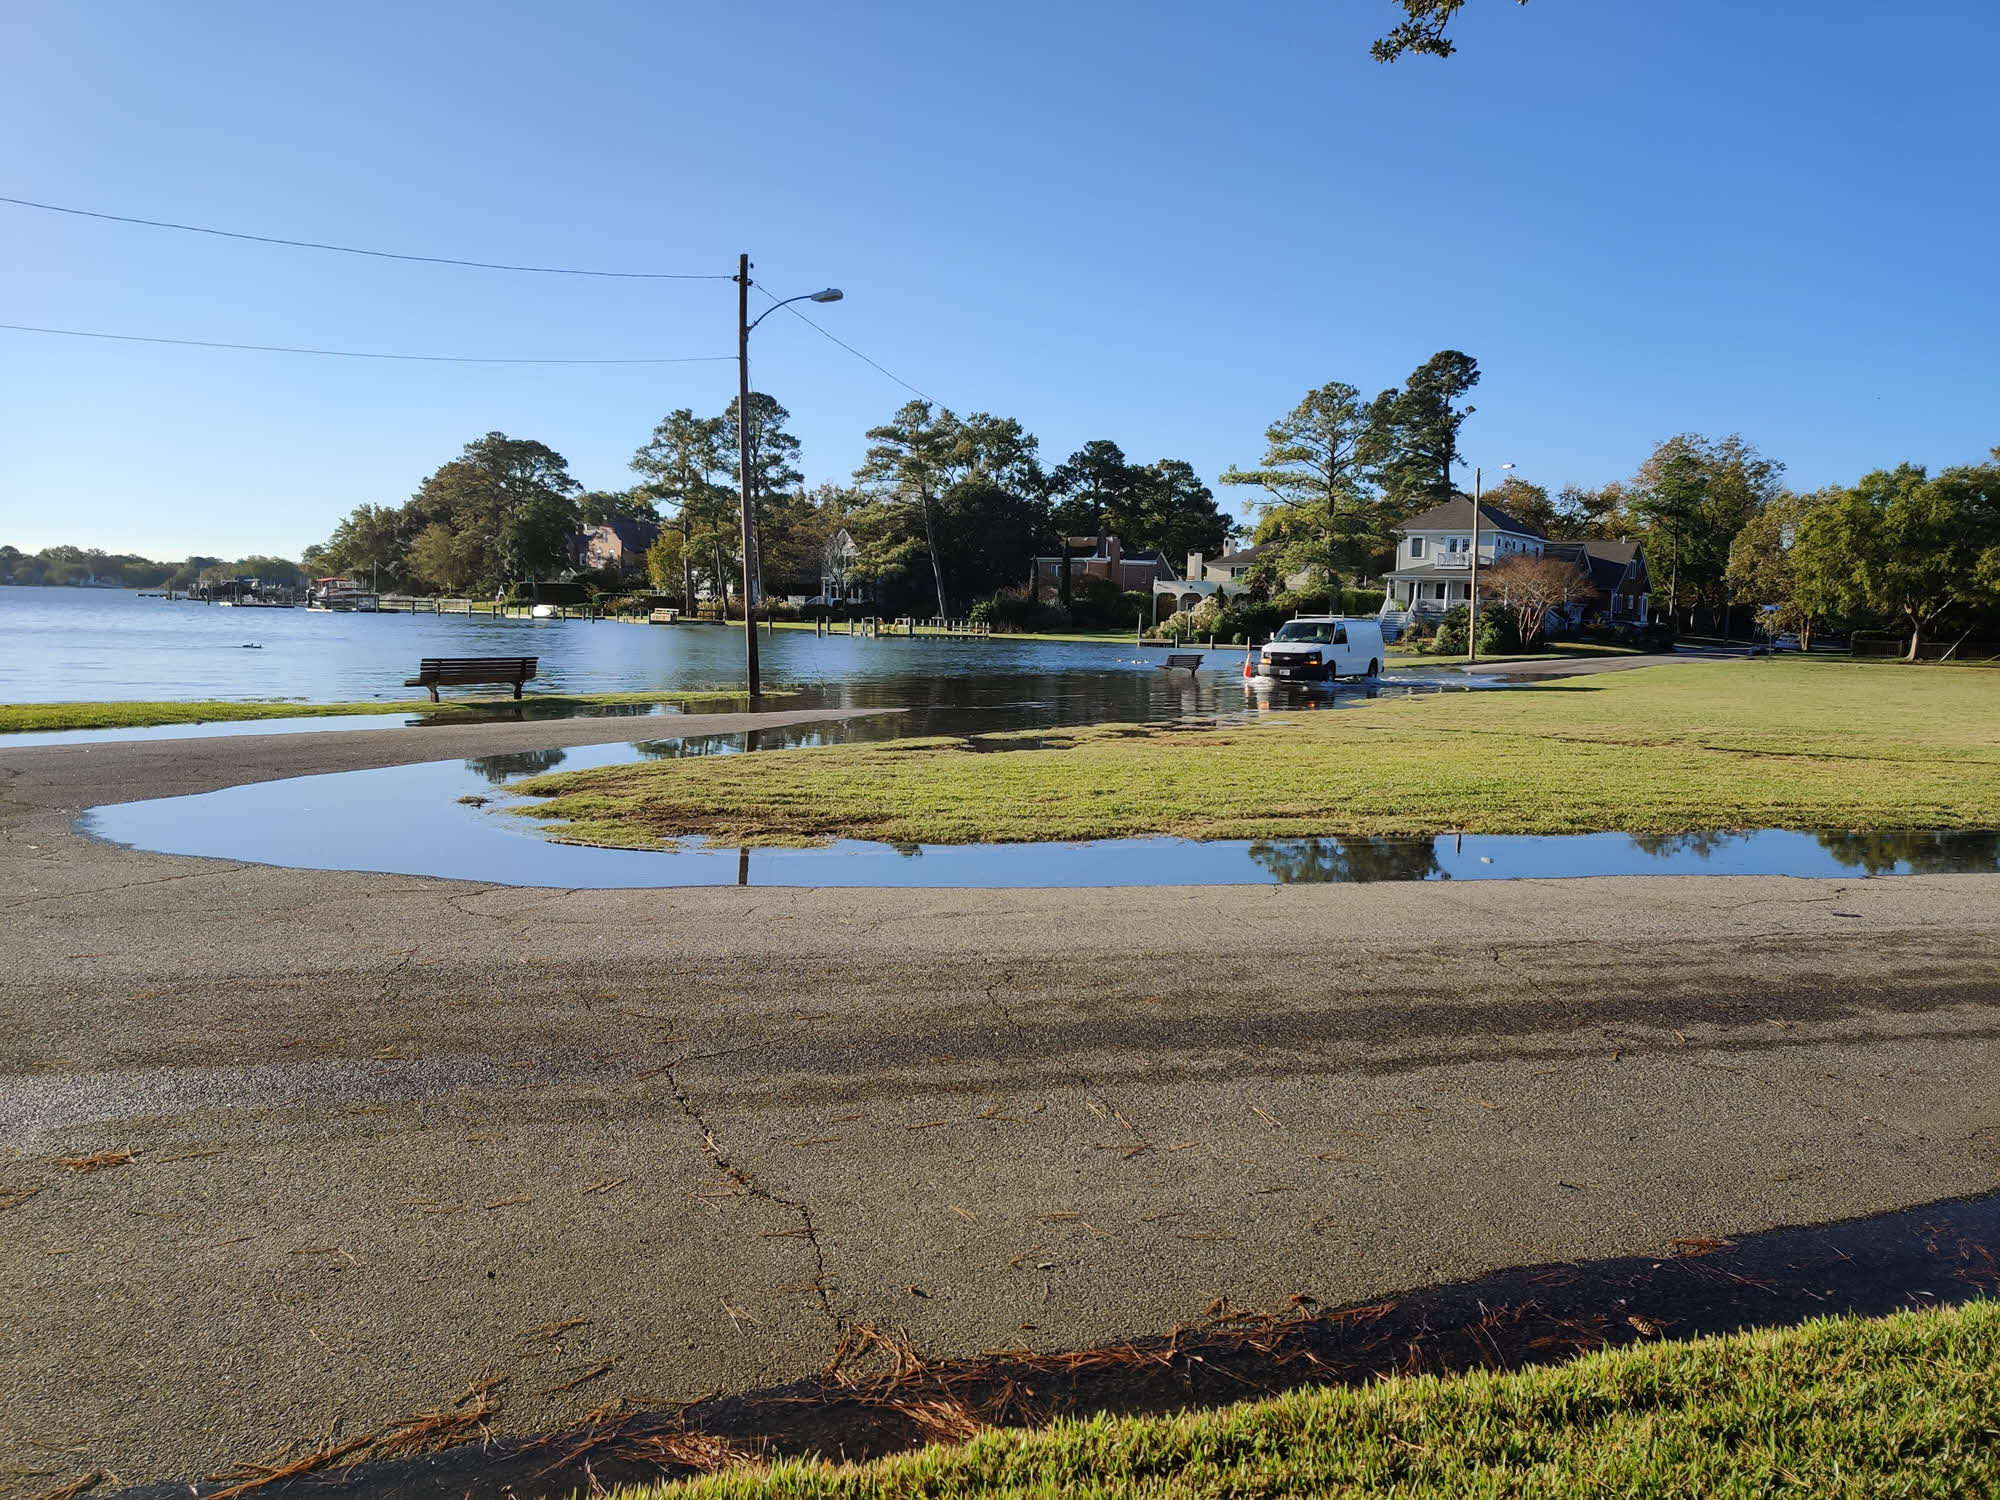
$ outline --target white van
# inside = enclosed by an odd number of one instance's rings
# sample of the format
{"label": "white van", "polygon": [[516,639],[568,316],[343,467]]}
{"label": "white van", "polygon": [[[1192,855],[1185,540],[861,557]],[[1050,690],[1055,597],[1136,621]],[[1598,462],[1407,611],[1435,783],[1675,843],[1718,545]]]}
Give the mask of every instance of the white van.
{"label": "white van", "polygon": [[1382,631],[1377,619],[1327,616],[1302,616],[1285,623],[1260,653],[1258,677],[1275,682],[1329,682],[1339,677],[1373,676],[1380,672],[1385,653]]}

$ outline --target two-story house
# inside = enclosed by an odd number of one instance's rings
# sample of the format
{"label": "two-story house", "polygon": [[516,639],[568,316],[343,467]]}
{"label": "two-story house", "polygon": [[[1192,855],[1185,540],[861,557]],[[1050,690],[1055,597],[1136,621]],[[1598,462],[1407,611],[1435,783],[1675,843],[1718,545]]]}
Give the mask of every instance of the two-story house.
{"label": "two-story house", "polygon": [[589,571],[615,569],[624,577],[643,575],[646,570],[645,554],[659,537],[660,525],[656,521],[633,519],[611,521],[587,527],[569,538],[569,552],[574,567]]}
{"label": "two-story house", "polygon": [[[1488,503],[1479,505],[1478,567],[1483,570],[1516,556],[1553,557],[1573,562],[1591,582],[1590,596],[1571,608],[1571,624],[1595,617],[1642,626],[1649,619],[1650,581],[1640,545],[1625,539],[1550,540],[1537,528]],[[1386,592],[1382,611],[1436,618],[1455,605],[1469,604],[1473,573],[1473,500],[1460,496],[1415,516],[1394,530],[1398,539],[1394,568],[1383,576]]]}
{"label": "two-story house", "polygon": [[[1110,581],[1122,592],[1142,592],[1160,580],[1173,578],[1173,569],[1162,553],[1127,554],[1116,535],[1068,537],[1071,587],[1086,578],[1094,577]],[[1046,556],[1033,559],[1032,590],[1036,600],[1047,601],[1060,598],[1063,558]]]}

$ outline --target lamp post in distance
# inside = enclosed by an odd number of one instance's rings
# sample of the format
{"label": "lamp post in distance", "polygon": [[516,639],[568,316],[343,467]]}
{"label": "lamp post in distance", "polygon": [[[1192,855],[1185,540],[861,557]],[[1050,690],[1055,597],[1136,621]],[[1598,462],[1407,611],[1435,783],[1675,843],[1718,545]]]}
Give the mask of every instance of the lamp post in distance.
{"label": "lamp post in distance", "polygon": [[[1478,617],[1477,581],[1479,562],[1480,507],[1482,502],[1481,470],[1476,466],[1472,519],[1472,545],[1470,561],[1467,660],[1469,666],[1477,661],[1476,644]],[[1517,466],[1511,462],[1499,466],[1504,471],[1511,471]]]}
{"label": "lamp post in distance", "polygon": [[761,694],[761,675],[755,623],[754,575],[753,566],[754,529],[750,469],[750,436],[748,347],[750,332],[776,309],[801,300],[826,303],[843,300],[843,293],[834,287],[777,301],[754,320],[749,317],[750,257],[745,253],[739,257],[739,271],[735,279],[739,287],[739,477],[744,617],[748,695],[754,705]]}

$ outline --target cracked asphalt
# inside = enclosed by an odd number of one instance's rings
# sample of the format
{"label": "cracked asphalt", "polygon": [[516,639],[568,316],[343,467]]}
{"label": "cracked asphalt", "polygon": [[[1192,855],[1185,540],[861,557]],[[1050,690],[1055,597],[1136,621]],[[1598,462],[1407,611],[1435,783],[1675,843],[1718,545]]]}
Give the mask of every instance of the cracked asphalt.
{"label": "cracked asphalt", "polygon": [[[2000,876],[1803,881],[1704,877],[1463,884],[1055,891],[549,890],[287,869],[131,853],[70,831],[87,806],[296,774],[629,739],[630,723],[581,720],[0,750],[0,1303],[0,1492],[31,1495],[99,1468],[121,1483],[200,1476],[332,1429],[355,1434],[450,1400],[477,1378],[507,1375],[501,1431],[546,1429],[611,1400],[672,1401],[785,1380],[819,1367],[846,1326],[901,1328],[929,1353],[1089,1345],[1197,1319],[1218,1297],[1247,1308],[1350,1301],[1513,1264],[1666,1250],[1669,1240],[1821,1222],[1995,1188],[2000,1158]],[[130,1162],[80,1174],[58,1160],[128,1150]],[[746,715],[677,720],[684,734],[746,728]]]}

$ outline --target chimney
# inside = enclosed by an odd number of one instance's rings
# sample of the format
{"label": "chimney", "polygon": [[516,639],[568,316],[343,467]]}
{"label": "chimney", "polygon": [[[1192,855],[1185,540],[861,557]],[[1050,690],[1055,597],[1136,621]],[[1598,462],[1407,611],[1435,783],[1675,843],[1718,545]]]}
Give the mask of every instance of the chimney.
{"label": "chimney", "polygon": [[1188,553],[1186,577],[1188,581],[1199,581],[1204,577],[1205,557],[1202,552],[1196,551]]}

